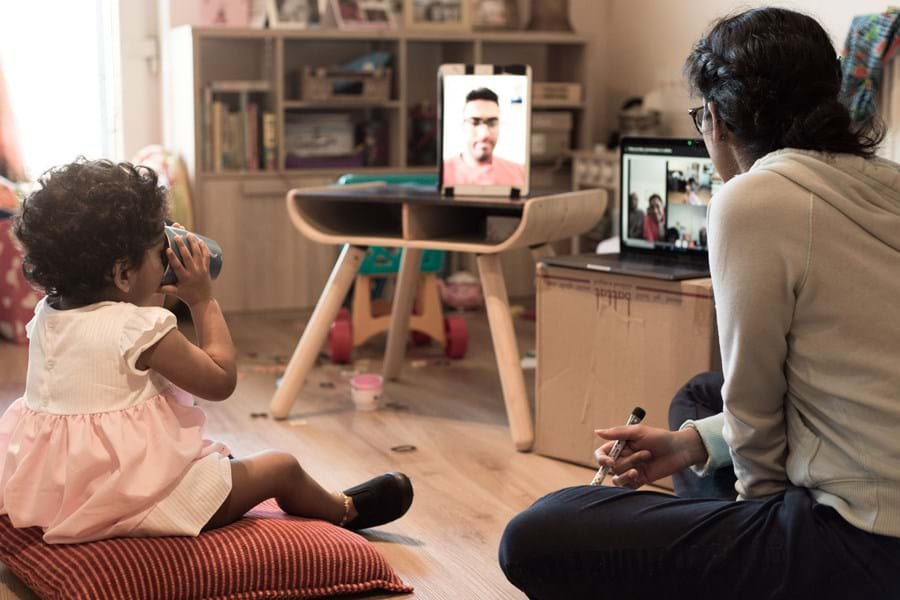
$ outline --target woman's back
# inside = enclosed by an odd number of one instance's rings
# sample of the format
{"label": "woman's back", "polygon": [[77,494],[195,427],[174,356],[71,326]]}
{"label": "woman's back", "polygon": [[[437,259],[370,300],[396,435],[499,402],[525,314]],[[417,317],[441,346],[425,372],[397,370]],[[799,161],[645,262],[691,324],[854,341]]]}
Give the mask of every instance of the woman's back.
{"label": "woman's back", "polygon": [[[892,429],[900,419],[900,370],[895,359],[900,353],[900,278],[889,276],[900,264],[900,165],[851,155],[832,155],[788,149],[765,156],[746,174],[731,180],[714,200],[710,214],[711,265],[716,286],[717,312],[725,353],[726,436],[732,449],[741,495],[756,497],[777,491],[785,477],[795,485],[816,489],[819,502],[835,507],[849,522],[865,530],[900,536],[900,452]],[[778,413],[784,397],[784,422]]]}

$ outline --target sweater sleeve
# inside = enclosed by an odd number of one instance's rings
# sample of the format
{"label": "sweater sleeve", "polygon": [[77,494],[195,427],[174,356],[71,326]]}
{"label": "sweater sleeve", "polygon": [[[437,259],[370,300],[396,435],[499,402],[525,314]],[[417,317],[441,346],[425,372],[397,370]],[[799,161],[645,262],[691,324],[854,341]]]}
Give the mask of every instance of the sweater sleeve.
{"label": "sweater sleeve", "polygon": [[729,448],[723,436],[724,414],[720,413],[703,419],[685,421],[679,429],[692,428],[697,431],[707,452],[708,458],[704,465],[690,467],[699,477],[705,477],[719,468],[732,464],[732,461]]}
{"label": "sweater sleeve", "polygon": [[788,339],[796,298],[806,273],[811,239],[811,195],[774,173],[750,171],[727,184],[711,203],[709,215],[709,251],[725,383],[723,387],[724,415],[723,436],[729,447],[737,479],[736,488],[741,498],[765,497],[783,490],[787,483],[785,465],[787,453],[784,400],[786,392],[785,363],[788,351]]}

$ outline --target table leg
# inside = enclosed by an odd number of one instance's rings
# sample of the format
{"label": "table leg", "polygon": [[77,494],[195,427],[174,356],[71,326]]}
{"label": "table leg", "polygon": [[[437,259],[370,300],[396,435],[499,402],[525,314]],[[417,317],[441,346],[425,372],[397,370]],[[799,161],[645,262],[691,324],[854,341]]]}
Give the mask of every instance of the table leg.
{"label": "table leg", "polygon": [[534,437],[532,417],[527,395],[509,304],[507,292],[498,253],[478,255],[477,260],[497,363],[512,437],[516,450],[527,451],[532,447]]}
{"label": "table leg", "polygon": [[270,412],[275,419],[283,419],[287,417],[326,339],[329,330],[355,278],[366,252],[365,248],[348,245],[344,246],[297,346],[288,364],[281,383],[270,403]]}
{"label": "table leg", "polygon": [[397,379],[405,354],[409,329],[410,314],[413,308],[421,263],[422,250],[417,248],[405,248],[402,254],[396,289],[394,295],[390,326],[385,354],[383,372],[385,379]]}

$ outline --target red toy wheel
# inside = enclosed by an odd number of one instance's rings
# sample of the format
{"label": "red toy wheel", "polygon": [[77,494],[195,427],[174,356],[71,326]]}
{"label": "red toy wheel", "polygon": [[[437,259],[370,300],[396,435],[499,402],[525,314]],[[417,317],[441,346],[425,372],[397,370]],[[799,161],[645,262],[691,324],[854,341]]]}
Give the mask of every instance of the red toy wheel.
{"label": "red toy wheel", "polygon": [[336,320],[332,325],[329,333],[327,342],[329,354],[333,362],[341,364],[345,364],[350,363],[353,346],[352,327],[350,320]]}
{"label": "red toy wheel", "polygon": [[428,334],[417,331],[411,331],[411,341],[414,346],[425,346],[431,343],[432,339]]}
{"label": "red toy wheel", "polygon": [[336,321],[351,321],[351,314],[349,309],[345,307],[339,308],[339,312],[336,318]]}
{"label": "red toy wheel", "polygon": [[469,337],[465,321],[462,317],[454,316],[447,316],[444,320],[447,343],[445,350],[446,355],[450,358],[455,359],[460,359],[464,357],[467,351]]}

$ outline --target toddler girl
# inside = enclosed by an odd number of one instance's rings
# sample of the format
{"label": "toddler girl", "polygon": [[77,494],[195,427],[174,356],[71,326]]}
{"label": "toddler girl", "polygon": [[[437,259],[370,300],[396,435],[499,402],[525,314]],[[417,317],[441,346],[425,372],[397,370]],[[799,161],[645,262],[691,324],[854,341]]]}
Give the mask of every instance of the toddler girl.
{"label": "toddler girl", "polygon": [[[165,191],[151,170],[126,163],[80,160],[44,174],[40,188],[25,201],[14,230],[24,249],[24,271],[29,280],[46,292],[27,328],[30,344],[25,396],[15,401],[0,419],[0,514],[7,514],[15,527],[40,526],[48,543],[71,543],[125,536],[197,535],[201,530],[228,525],[264,499],[273,498],[291,515],[323,519],[355,530],[382,524],[402,516],[412,503],[413,489],[405,474],[388,473],[335,495],[325,491],[286,452],[270,451],[232,460],[225,445],[203,438],[204,415],[190,395],[213,401],[228,399],[236,384],[235,350],[223,315],[211,292],[208,247],[195,237],[177,241],[183,261],[167,246],[163,228],[167,211]],[[158,305],[161,293],[177,295],[190,309],[199,342],[195,345],[178,331],[175,316]],[[167,263],[177,275],[177,285],[159,286]]]}

